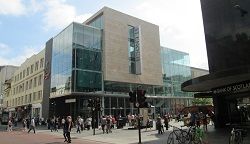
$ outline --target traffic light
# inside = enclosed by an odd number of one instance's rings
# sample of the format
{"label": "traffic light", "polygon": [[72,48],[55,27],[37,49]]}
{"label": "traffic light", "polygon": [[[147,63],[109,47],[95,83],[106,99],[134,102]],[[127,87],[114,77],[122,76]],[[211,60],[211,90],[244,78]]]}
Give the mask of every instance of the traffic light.
{"label": "traffic light", "polygon": [[137,90],[137,99],[138,103],[142,103],[145,102],[146,98],[146,96],[145,98],[146,91],[142,90]]}
{"label": "traffic light", "polygon": [[93,100],[92,99],[88,99],[88,102],[87,107],[91,108],[95,105],[93,105]]}
{"label": "traffic light", "polygon": [[134,91],[135,92],[130,91],[129,94],[129,99],[130,103],[135,103],[136,101],[136,92]]}
{"label": "traffic light", "polygon": [[96,98],[95,105],[97,111],[101,111],[101,102],[99,98]]}
{"label": "traffic light", "polygon": [[137,100],[139,104],[140,105],[138,106],[142,108],[147,107],[148,103],[147,105],[147,102],[145,102],[146,100],[146,96],[145,98],[146,91],[144,90],[137,90]]}

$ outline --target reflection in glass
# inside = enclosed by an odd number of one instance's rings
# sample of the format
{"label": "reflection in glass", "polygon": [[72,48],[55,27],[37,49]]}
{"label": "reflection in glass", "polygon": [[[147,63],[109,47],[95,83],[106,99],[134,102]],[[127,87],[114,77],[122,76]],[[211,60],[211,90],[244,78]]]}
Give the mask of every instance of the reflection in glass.
{"label": "reflection in glass", "polygon": [[81,92],[100,91],[101,89],[102,74],[101,73],[101,30],[91,27],[76,23],[72,23],[56,36],[54,37],[53,41],[52,58],[51,89],[52,95],[61,95],[66,94],[72,92]]}
{"label": "reflection in glass", "polygon": [[189,57],[188,53],[183,52],[167,48],[162,47],[161,56],[162,65],[163,71],[163,83],[164,85],[161,91],[159,88],[157,92],[163,92],[160,94],[164,95],[169,96],[190,96],[190,94],[181,91],[181,84],[186,81],[190,79],[191,79],[191,71],[189,65]]}

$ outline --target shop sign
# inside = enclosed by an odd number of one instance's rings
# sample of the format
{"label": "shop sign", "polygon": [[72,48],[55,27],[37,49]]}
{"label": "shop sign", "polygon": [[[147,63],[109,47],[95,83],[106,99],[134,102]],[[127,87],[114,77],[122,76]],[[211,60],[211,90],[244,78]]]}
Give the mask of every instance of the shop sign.
{"label": "shop sign", "polygon": [[215,94],[224,93],[232,93],[246,91],[250,89],[250,81],[249,80],[248,82],[237,84],[224,87],[216,89],[213,90],[214,95]]}
{"label": "shop sign", "polygon": [[67,99],[66,98],[65,103],[75,103],[76,101],[76,99]]}

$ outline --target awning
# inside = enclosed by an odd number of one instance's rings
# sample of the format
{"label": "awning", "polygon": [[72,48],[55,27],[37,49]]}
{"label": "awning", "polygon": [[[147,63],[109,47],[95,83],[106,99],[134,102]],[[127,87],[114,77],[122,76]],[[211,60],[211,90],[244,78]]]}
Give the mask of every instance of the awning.
{"label": "awning", "polygon": [[250,66],[243,66],[245,67],[240,67],[228,70],[222,71],[215,73],[213,73],[199,77],[189,80],[183,83],[182,83],[181,87],[182,91],[193,92],[206,92],[211,91],[216,88],[221,87],[228,85],[234,84],[235,83],[239,83],[245,81],[250,80]]}

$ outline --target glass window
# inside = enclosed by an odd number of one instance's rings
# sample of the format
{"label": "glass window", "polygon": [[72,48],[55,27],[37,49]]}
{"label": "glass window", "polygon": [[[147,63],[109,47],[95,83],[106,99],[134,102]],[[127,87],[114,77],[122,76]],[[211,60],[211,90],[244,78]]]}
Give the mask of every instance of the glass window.
{"label": "glass window", "polygon": [[26,90],[28,90],[28,81],[26,81]]}
{"label": "glass window", "polygon": [[84,40],[83,44],[84,48],[93,48],[93,31],[94,33],[93,28],[88,27],[84,27],[84,35],[83,33]]}
{"label": "glass window", "polygon": [[[71,87],[71,83],[72,63],[72,47],[73,25],[74,23],[70,25],[56,36],[53,41],[52,58],[51,65],[51,90],[53,90],[53,93],[58,92],[58,93],[55,94],[59,94],[59,93],[59,89],[64,89],[68,91],[69,91]],[[38,82],[39,84],[42,83],[42,79],[40,82],[40,78],[38,78]],[[66,91],[61,91],[60,94],[64,94],[62,93]]]}
{"label": "glass window", "polygon": [[135,56],[135,50],[134,35],[134,27],[129,25],[128,28],[128,49],[129,65],[129,71],[131,74],[135,74],[136,73],[136,69]]}
{"label": "glass window", "polygon": [[39,70],[38,69],[39,62],[38,60],[35,64],[35,71]]}
{"label": "glass window", "polygon": [[119,108],[124,108],[125,107],[124,104],[124,98],[118,98],[118,104]]}
{"label": "glass window", "polygon": [[36,92],[33,92],[33,101],[35,101],[37,97],[36,94]]}
{"label": "glass window", "polygon": [[189,56],[187,53],[162,47],[161,58],[162,62],[163,74],[163,78],[164,86],[162,90],[158,89],[157,93],[159,94],[161,93],[168,96],[189,96],[189,94],[181,91],[181,84],[186,81],[186,80],[191,79],[191,71],[189,65]]}
{"label": "glass window", "polygon": [[101,71],[101,52],[92,51],[90,50],[80,49],[76,49],[77,53],[76,51],[76,68],[84,69],[89,70]]}
{"label": "glass window", "polygon": [[44,64],[44,58],[40,59],[40,68],[43,68]]}
{"label": "glass window", "polygon": [[77,70],[76,77],[76,91],[81,92],[99,91],[101,90],[101,84],[102,80],[101,77],[101,73],[93,72],[83,71]]}
{"label": "glass window", "polygon": [[33,88],[32,87],[32,80],[31,78],[29,85],[29,89]]}
{"label": "glass window", "polygon": [[38,86],[42,84],[42,75],[43,74],[39,75],[38,84]]}
{"label": "glass window", "polygon": [[25,95],[25,103],[29,102],[27,100],[27,95]]}
{"label": "glass window", "polygon": [[23,79],[25,76],[25,70],[23,70]]}
{"label": "glass window", "polygon": [[34,80],[34,87],[38,86],[37,85],[37,77],[35,77]]}
{"label": "glass window", "polygon": [[31,65],[31,69],[30,73],[32,74],[33,72],[34,64]]}
{"label": "glass window", "polygon": [[28,73],[26,74],[28,77],[29,73],[29,68],[30,70],[29,66],[26,71]]}
{"label": "glass window", "polygon": [[93,29],[93,48],[97,49],[101,49],[101,34],[102,34],[100,30],[96,29]]}
{"label": "glass window", "polygon": [[110,97],[104,97],[104,108],[110,108]]}
{"label": "glass window", "polygon": [[30,103],[32,100],[32,94],[30,92],[28,102]]}
{"label": "glass window", "polygon": [[103,29],[103,15],[101,15],[97,17],[90,23],[88,24],[90,25],[97,28]]}
{"label": "glass window", "polygon": [[111,108],[114,109],[118,108],[117,105],[117,98],[115,97],[111,97]]}

